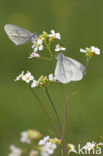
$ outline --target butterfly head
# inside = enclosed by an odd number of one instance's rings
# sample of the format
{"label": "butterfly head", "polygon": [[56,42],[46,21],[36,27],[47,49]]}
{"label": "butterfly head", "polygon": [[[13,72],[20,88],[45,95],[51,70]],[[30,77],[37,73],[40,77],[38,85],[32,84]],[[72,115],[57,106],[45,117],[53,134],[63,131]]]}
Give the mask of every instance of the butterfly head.
{"label": "butterfly head", "polygon": [[55,58],[60,61],[61,60],[62,60],[64,56],[62,52],[60,53],[59,53],[57,57]]}

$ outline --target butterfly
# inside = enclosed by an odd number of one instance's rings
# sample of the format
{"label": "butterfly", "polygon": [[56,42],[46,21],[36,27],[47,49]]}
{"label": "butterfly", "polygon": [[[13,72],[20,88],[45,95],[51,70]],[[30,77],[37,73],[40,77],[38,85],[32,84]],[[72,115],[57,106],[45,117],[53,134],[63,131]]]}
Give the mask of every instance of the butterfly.
{"label": "butterfly", "polygon": [[32,33],[29,31],[14,25],[10,24],[6,24],[4,27],[4,29],[9,38],[14,44],[18,46],[19,45],[25,44],[26,43],[30,41],[34,41],[37,36],[37,34],[36,33]]}
{"label": "butterfly", "polygon": [[69,83],[71,81],[78,81],[82,79],[85,72],[85,67],[79,62],[71,58],[67,57],[66,57],[61,53],[59,53],[57,57],[57,62],[55,70],[55,74],[54,72],[56,80],[64,84]]}

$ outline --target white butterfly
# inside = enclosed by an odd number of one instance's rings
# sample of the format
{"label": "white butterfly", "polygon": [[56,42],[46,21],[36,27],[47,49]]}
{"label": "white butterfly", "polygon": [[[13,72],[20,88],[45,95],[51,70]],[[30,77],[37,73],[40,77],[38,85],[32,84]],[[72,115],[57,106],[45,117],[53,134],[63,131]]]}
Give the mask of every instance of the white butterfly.
{"label": "white butterfly", "polygon": [[36,33],[32,33],[27,30],[21,28],[17,26],[10,24],[6,24],[4,27],[4,29],[6,33],[12,42],[18,46],[19,45],[25,44],[26,43],[30,41],[30,40],[33,41],[36,37],[37,36]]}
{"label": "white butterfly", "polygon": [[83,77],[84,72],[85,74],[85,68],[82,64],[75,60],[71,58],[67,57],[66,57],[61,53],[59,53],[57,59],[57,63],[55,71],[55,76],[56,80],[60,82],[65,84],[66,83],[70,82],[71,81],[78,81],[82,79]]}

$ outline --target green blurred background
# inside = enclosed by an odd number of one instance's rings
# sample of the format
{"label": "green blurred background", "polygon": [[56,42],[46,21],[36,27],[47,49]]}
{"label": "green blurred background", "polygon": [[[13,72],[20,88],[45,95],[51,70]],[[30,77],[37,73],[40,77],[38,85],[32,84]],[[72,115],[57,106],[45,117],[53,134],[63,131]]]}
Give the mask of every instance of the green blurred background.
{"label": "green blurred background", "polygon": [[[80,48],[90,47],[92,45],[96,46],[101,49],[101,55],[94,57],[88,69],[87,73],[76,89],[77,93],[70,98],[68,106],[68,121],[66,137],[68,143],[79,144],[77,143],[84,145],[87,141],[91,141],[93,140],[98,141],[100,136],[103,135],[103,66],[103,53],[102,55],[103,47],[103,0],[28,0],[0,0],[0,156],[7,156],[10,151],[8,147],[12,144],[19,146],[20,133],[25,130],[30,129],[36,129],[45,135],[52,135],[52,130],[51,126],[40,107],[38,103],[33,97],[28,87],[24,83],[20,82],[14,82],[15,77],[23,70],[27,71],[27,70],[31,71],[33,75],[37,78],[42,74],[46,74],[53,73],[52,65],[45,61],[38,60],[28,59],[30,52],[32,52],[31,43],[22,46],[16,47],[8,38],[3,29],[4,25],[8,23],[20,26],[32,32],[36,31],[40,33],[44,30],[48,32],[52,29],[62,34],[62,40],[59,42],[68,49],[64,54],[75,59],[76,59],[84,64],[86,63],[86,59],[83,54],[80,54]],[[64,106],[62,92],[59,86],[56,84],[48,88],[55,102],[56,107],[62,120]],[[56,121],[48,101],[44,93],[40,89],[35,89],[39,96],[44,102],[54,121]],[[68,91],[71,85],[71,84],[66,85],[66,90]]]}

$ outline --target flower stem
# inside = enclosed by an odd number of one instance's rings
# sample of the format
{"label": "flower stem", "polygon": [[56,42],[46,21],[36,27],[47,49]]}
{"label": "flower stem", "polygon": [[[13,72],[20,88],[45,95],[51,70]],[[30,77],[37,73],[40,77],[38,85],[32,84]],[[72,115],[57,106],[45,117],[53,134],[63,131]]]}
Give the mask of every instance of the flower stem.
{"label": "flower stem", "polygon": [[52,59],[54,67],[55,67],[55,63],[54,56],[50,48],[50,45],[46,44],[46,46]]}
{"label": "flower stem", "polygon": [[57,135],[58,136],[60,137],[60,135],[53,122],[50,116],[49,115],[49,114],[46,110],[45,106],[44,105],[38,96],[33,89],[29,86],[32,93],[41,106],[48,119],[52,126],[52,127]]}
{"label": "flower stem", "polygon": [[48,58],[40,56],[40,59],[43,59],[49,61],[53,61],[49,58]]}
{"label": "flower stem", "polygon": [[58,127],[59,125],[60,132],[62,132],[62,129],[60,119],[54,104],[52,99],[48,91],[48,88],[46,86],[46,93],[49,100],[52,106],[56,116],[58,123]]}
{"label": "flower stem", "polygon": [[[65,136],[66,125],[67,115],[67,110],[68,100],[74,90],[79,82],[78,80],[72,87],[68,94],[66,95],[63,84],[60,85],[62,85],[62,89],[64,94],[64,102],[65,106],[64,111],[64,119],[62,133],[62,137],[63,143],[65,139],[64,140]],[[84,73],[85,73],[87,69],[90,62],[90,60],[88,60],[87,63],[87,65],[86,65]],[[65,151],[65,144],[64,144],[63,151]],[[68,152],[67,154],[69,155]],[[64,154],[64,156],[65,156],[65,155]]]}
{"label": "flower stem", "polygon": [[[61,135],[62,133],[62,129],[60,119],[55,107],[55,106],[50,95],[48,91],[48,88],[46,86],[46,93],[53,108],[54,112],[55,112],[58,123],[60,129]],[[65,156],[67,149],[66,151],[66,147],[64,139],[62,139],[62,144],[63,152],[63,156]]]}
{"label": "flower stem", "polygon": [[63,144],[62,149],[63,147],[63,156],[65,156],[65,154],[69,155],[67,151],[67,148],[65,144],[65,132],[66,126],[67,112],[67,107],[68,101],[66,100],[68,100],[66,96],[63,84],[61,84],[64,96],[64,106],[65,104],[64,111],[64,118],[62,132],[62,136],[61,137]]}

